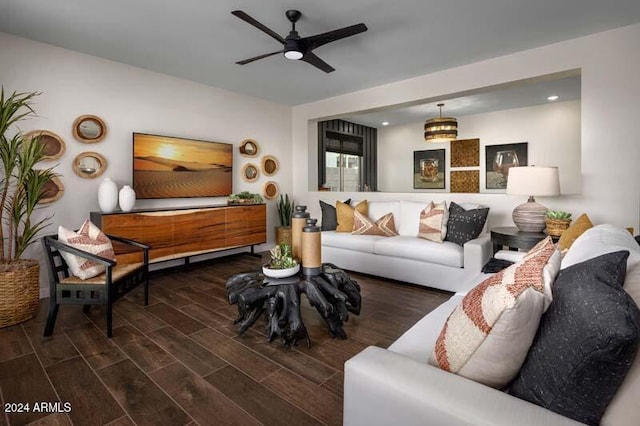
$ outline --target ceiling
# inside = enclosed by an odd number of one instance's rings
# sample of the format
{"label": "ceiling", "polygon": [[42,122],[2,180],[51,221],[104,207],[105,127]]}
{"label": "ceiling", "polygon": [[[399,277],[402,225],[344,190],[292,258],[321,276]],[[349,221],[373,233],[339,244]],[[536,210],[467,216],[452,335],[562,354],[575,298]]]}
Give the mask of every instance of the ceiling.
{"label": "ceiling", "polygon": [[[438,103],[444,103],[443,116],[452,116],[458,118],[462,116],[487,113],[501,110],[512,109],[557,102],[576,100],[581,98],[581,77],[579,72],[575,71],[555,76],[551,76],[506,84],[483,89],[461,96],[454,96],[427,103],[393,108],[371,112],[358,113],[343,117],[341,119],[372,127],[381,127],[383,122],[387,122],[389,126],[418,122],[422,122],[429,118],[437,117],[439,113]],[[551,102],[548,97],[554,95],[559,97]]]}
{"label": "ceiling", "polygon": [[[640,0],[453,0],[438,2],[426,2],[422,0],[353,0],[337,2],[306,0],[188,0],[159,2],[155,0],[1,0],[0,5],[0,31],[139,67],[289,105],[296,105],[473,62],[635,23],[640,21]],[[329,75],[303,62],[288,60],[278,55],[243,66],[235,65],[236,61],[277,50],[281,47],[274,39],[230,14],[231,10],[240,9],[284,36],[291,27],[283,13],[290,8],[300,9],[303,15],[296,28],[303,37],[363,22],[369,27],[367,32],[320,47],[313,52],[337,69]]]}

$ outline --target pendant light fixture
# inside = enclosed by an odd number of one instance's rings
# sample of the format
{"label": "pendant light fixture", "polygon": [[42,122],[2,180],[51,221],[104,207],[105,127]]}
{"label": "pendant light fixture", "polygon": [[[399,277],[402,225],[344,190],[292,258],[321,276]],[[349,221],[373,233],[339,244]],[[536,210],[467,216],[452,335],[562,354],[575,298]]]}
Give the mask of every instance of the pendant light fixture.
{"label": "pendant light fixture", "polygon": [[424,139],[428,142],[443,142],[449,140],[453,140],[457,138],[458,131],[457,130],[457,120],[452,117],[442,117],[442,108],[445,103],[440,103],[436,105],[439,107],[440,111],[439,117],[426,120],[424,127]]}

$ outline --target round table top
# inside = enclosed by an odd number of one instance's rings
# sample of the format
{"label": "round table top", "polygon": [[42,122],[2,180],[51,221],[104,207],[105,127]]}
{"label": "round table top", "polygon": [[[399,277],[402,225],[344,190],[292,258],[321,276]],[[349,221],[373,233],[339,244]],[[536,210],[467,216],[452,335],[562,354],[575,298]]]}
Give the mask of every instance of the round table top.
{"label": "round table top", "polygon": [[536,233],[538,232],[528,232],[520,231],[517,227],[513,226],[514,227],[502,227],[492,228],[490,232],[508,236],[542,236],[546,237],[547,234],[543,232]]}

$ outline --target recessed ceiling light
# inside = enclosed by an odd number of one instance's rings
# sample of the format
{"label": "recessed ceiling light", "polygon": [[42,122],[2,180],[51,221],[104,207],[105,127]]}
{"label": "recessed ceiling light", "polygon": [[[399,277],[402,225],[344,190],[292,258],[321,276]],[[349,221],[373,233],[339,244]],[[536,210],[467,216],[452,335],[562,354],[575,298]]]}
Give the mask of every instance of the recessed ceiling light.
{"label": "recessed ceiling light", "polygon": [[390,123],[386,121],[381,123],[383,127],[384,126],[388,126],[389,124]]}
{"label": "recessed ceiling light", "polygon": [[547,99],[550,101],[554,101],[558,99],[560,97],[556,95],[551,95],[553,96],[549,96]]}

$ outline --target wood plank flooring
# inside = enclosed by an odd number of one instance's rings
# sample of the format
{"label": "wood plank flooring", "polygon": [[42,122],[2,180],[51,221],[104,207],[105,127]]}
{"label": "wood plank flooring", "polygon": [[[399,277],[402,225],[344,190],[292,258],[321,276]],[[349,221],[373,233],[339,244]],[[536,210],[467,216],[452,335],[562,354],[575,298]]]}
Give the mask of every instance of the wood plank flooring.
{"label": "wood plank flooring", "polygon": [[[152,273],[149,306],[143,307],[142,289],[137,289],[115,304],[113,339],[106,338],[104,308],[95,305],[87,316],[83,314],[81,306],[61,305],[53,337],[42,337],[49,300],[42,299],[37,317],[20,325],[0,329],[0,402],[30,403],[31,413],[0,413],[0,426],[32,424],[61,425],[227,425],[338,425],[342,423],[343,363],[369,345],[386,347],[422,317],[449,298],[450,293],[407,285],[379,278],[351,273],[362,287],[363,307],[360,317],[351,315],[344,328],[348,336],[347,340],[332,339],[318,313],[303,299],[303,319],[312,341],[312,346],[283,347],[280,342],[267,343],[264,331],[266,322],[262,319],[242,336],[237,336],[233,322],[237,312],[235,306],[228,306],[223,285],[231,274],[257,269],[262,262],[259,258],[243,254]],[[63,413],[33,412],[34,402],[71,403],[71,411]]]}

